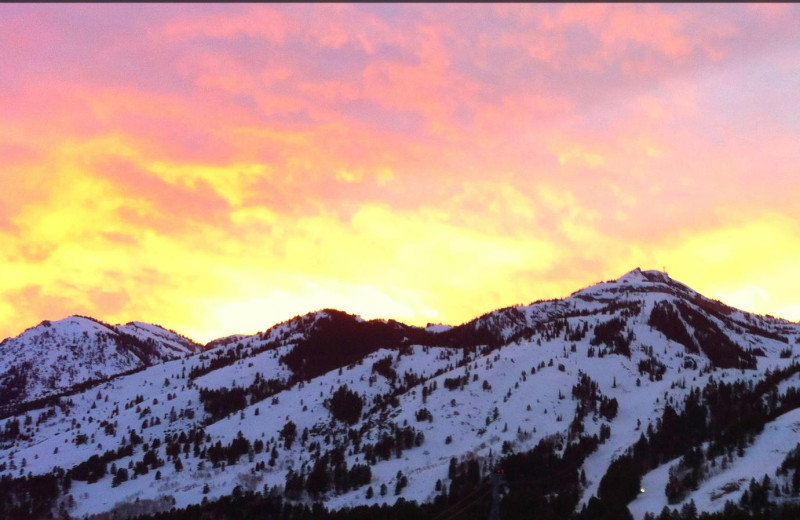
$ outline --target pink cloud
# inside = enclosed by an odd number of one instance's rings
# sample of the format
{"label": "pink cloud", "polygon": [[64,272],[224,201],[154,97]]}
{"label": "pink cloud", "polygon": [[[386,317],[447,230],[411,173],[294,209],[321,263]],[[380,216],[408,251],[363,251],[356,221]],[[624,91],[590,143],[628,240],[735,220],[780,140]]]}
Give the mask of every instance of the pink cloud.
{"label": "pink cloud", "polygon": [[[574,282],[583,270],[608,272],[617,266],[603,256],[614,247],[622,256],[772,211],[800,219],[792,198],[800,187],[791,166],[799,161],[797,107],[797,6],[629,5],[220,5],[201,4],[188,6],[2,6],[0,45],[7,59],[7,81],[0,85],[0,183],[0,231],[20,235],[15,259],[35,263],[47,258],[48,251],[25,241],[17,224],[24,215],[46,215],[70,178],[104,186],[111,200],[123,201],[107,214],[131,229],[131,235],[104,228],[103,242],[122,248],[146,230],[178,240],[198,227],[237,239],[245,232],[231,224],[234,211],[262,210],[295,220],[322,215],[345,225],[364,207],[380,207],[400,215],[443,212],[448,225],[523,240],[544,238],[573,255],[575,263],[544,272],[556,288],[558,271]],[[206,173],[185,178],[168,172],[191,172],[193,167]],[[110,295],[107,305],[130,305]],[[522,273],[532,281],[543,270]]]}
{"label": "pink cloud", "polygon": [[228,212],[230,205],[226,199],[204,181],[197,181],[191,186],[166,182],[155,174],[144,170],[137,164],[117,158],[106,158],[92,164],[93,174],[96,178],[109,182],[115,195],[126,199],[130,203],[117,208],[117,214],[130,225],[141,226],[164,234],[179,235],[193,229],[197,223],[209,224],[223,226],[228,222]]}
{"label": "pink cloud", "polygon": [[248,6],[244,9],[236,8],[240,12],[232,15],[206,14],[193,14],[168,22],[163,29],[164,36],[175,39],[194,38],[231,39],[243,36],[263,38],[277,42],[283,41],[287,34],[288,24],[283,15],[275,9],[261,5],[256,6]]}

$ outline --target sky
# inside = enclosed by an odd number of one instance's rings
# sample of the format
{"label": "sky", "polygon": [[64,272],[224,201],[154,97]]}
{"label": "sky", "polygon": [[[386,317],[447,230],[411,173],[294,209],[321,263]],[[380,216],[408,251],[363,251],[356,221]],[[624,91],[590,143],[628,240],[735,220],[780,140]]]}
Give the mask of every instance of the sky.
{"label": "sky", "polygon": [[42,321],[82,313],[113,324],[136,320],[160,324],[202,342],[228,334],[257,332],[294,316],[333,307],[368,318],[392,318],[412,324],[460,323],[496,308],[563,296],[595,282],[616,278],[636,267],[661,270],[708,296],[749,311],[800,321],[800,4],[528,4],[203,4],[0,4],[0,337],[12,336]]}

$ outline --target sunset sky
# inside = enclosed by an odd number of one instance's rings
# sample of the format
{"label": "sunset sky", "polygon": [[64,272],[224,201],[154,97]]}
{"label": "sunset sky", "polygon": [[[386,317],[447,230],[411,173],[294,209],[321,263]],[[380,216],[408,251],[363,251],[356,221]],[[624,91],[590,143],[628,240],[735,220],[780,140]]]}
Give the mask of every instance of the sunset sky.
{"label": "sunset sky", "polygon": [[706,295],[747,310],[800,320],[800,5],[573,4],[569,5],[125,4],[0,4],[0,339],[43,321],[82,313],[113,323],[139,320],[158,323],[202,342],[231,333],[252,333],[299,314],[331,306],[369,318],[393,318],[413,324],[460,323],[495,308],[560,296],[635,268],[661,269]]}

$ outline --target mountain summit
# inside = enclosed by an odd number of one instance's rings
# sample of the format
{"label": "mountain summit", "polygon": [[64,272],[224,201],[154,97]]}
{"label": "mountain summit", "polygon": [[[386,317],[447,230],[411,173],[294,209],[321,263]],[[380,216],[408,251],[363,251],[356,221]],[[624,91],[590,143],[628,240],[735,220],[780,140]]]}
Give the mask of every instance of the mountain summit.
{"label": "mountain summit", "polygon": [[[212,341],[203,350],[175,333],[139,322],[113,326],[80,316],[42,324],[0,344],[3,363],[0,382],[5,403],[0,426],[0,517],[13,518],[107,514],[122,518],[161,511],[171,519],[170,508],[199,507],[206,516],[224,518],[228,507],[281,519],[312,514],[319,518],[395,517],[448,518],[457,510],[472,518],[483,518],[496,506],[504,519],[524,518],[532,511],[551,519],[651,518],[666,506],[712,512],[751,510],[753,503],[790,508],[800,495],[800,446],[793,431],[800,430],[800,324],[744,312],[704,296],[661,272],[636,269],[616,279],[581,289],[564,298],[498,309],[458,326],[413,327],[391,320],[367,320],[332,308],[296,317],[257,334],[231,336]],[[501,498],[500,479],[509,490]],[[50,490],[32,501],[39,488]],[[347,509],[380,505],[385,509]]]}
{"label": "mountain summit", "polygon": [[113,326],[94,319],[81,316],[71,316],[58,321],[45,321],[13,338],[9,338],[0,343],[0,407],[10,404],[32,400],[71,389],[78,385],[101,380],[168,360],[182,357],[200,350],[201,346],[176,333],[157,326],[136,322]]}

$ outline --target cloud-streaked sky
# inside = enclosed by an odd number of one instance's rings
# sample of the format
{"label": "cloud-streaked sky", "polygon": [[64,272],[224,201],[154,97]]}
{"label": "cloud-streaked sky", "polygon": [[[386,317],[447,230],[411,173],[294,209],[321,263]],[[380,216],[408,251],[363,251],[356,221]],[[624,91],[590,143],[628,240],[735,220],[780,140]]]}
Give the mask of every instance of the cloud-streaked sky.
{"label": "cloud-streaked sky", "polygon": [[703,293],[747,310],[800,320],[800,5],[584,4],[560,5],[134,4],[2,5],[0,14],[0,337],[12,336],[40,321],[79,313],[114,322],[141,320],[159,323],[203,342],[225,334],[254,332],[295,315],[326,307],[424,325],[428,322],[459,323],[497,307],[562,296],[589,284],[618,276],[635,267],[662,269]]}

